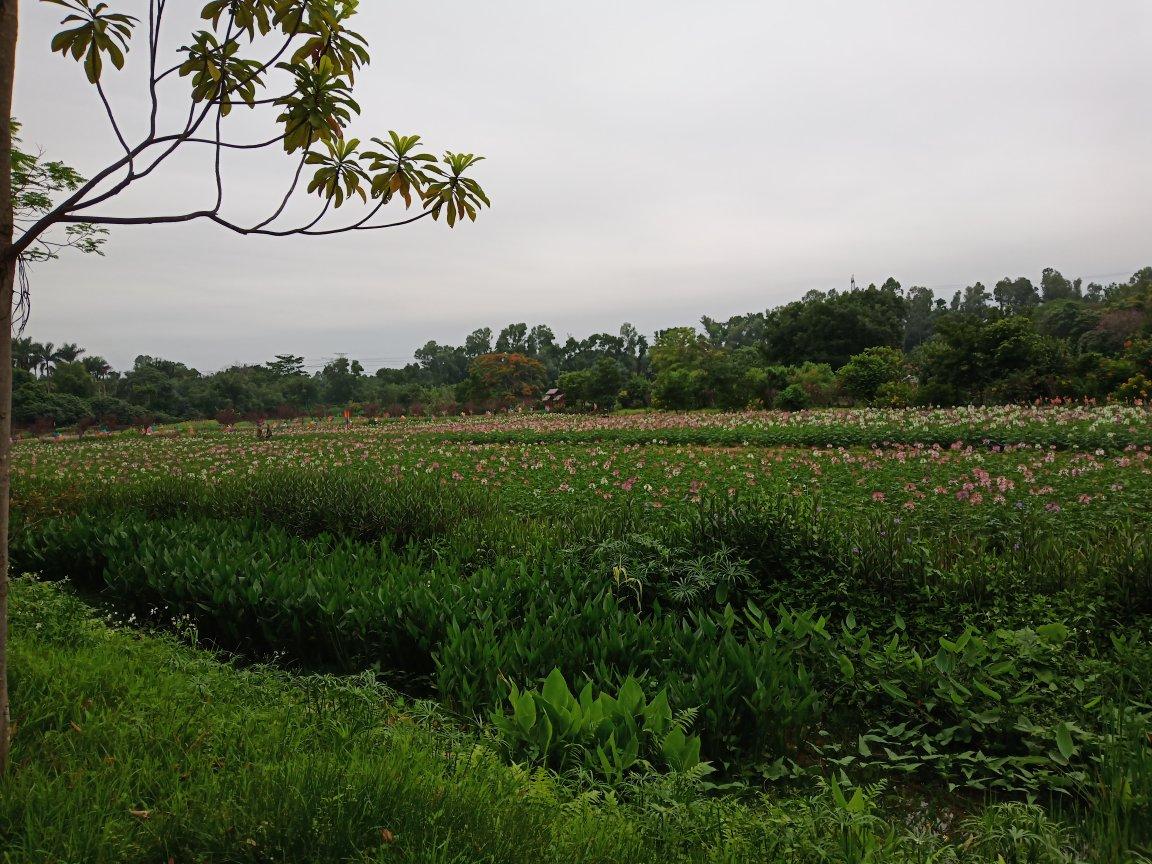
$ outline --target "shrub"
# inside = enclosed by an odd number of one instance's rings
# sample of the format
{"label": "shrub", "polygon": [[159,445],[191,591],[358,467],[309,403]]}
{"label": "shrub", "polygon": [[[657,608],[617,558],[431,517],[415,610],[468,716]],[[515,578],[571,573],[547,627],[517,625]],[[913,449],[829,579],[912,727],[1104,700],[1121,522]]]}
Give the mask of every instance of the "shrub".
{"label": "shrub", "polygon": [[857,400],[864,402],[870,402],[876,398],[881,388],[898,382],[906,375],[904,354],[898,349],[887,347],[874,347],[852,357],[837,373],[837,378],[842,391]]}
{"label": "shrub", "polygon": [[776,395],[773,407],[780,410],[798,411],[807,408],[812,404],[807,390],[799,384],[790,384]]}
{"label": "shrub", "polygon": [[552,670],[540,690],[521,690],[510,684],[508,713],[493,713],[492,720],[500,734],[502,744],[512,758],[545,765],[560,772],[576,768],[618,783],[629,773],[650,771],[659,765],[677,773],[700,768],[700,738],[686,735],[683,722],[676,722],[664,689],[649,701],[635,679],[627,677],[614,698],[605,693],[594,695],[591,682],[585,684],[578,697],[573,695],[559,669]]}

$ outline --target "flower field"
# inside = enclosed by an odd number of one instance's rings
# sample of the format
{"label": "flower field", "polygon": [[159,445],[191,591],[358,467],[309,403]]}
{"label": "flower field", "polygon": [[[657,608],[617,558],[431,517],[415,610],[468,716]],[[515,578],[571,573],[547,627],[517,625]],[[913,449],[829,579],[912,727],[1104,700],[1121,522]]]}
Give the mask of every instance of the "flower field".
{"label": "flower field", "polygon": [[[896,510],[926,526],[1014,517],[995,513],[1009,509],[1035,516],[1063,514],[1050,527],[1061,530],[1072,524],[1095,524],[1125,515],[1147,515],[1152,504],[1152,411],[1110,405],[1104,408],[1009,408],[895,412],[876,410],[745,414],[645,415],[596,417],[532,415],[440,421],[401,421],[382,426],[327,430],[322,426],[289,426],[275,440],[255,441],[240,432],[213,435],[119,436],[74,444],[34,443],[19,451],[14,471],[33,480],[97,487],[160,477],[211,481],[274,469],[338,469],[370,472],[383,477],[425,476],[449,486],[476,487],[498,496],[504,507],[527,514],[616,500],[649,509],[680,506],[710,495],[819,497],[829,508],[875,515]],[[784,429],[813,443],[795,446],[756,446],[757,434],[778,434]],[[1078,448],[1074,442],[1089,439],[1102,446]],[[695,436],[700,443],[678,444],[684,436]]]}
{"label": "flower field", "polygon": [[904,813],[930,799],[947,816],[927,829],[948,849],[951,824],[1019,805],[1068,832],[1046,860],[1131,861],[1152,843],[1152,643],[1152,416],[1145,408],[1080,405],[956,410],[499,417],[387,421],[377,426],[285,425],[268,440],[238,429],[22,443],[14,458],[14,561],[23,571],[64,578],[141,618],[192,620],[202,639],[234,651],[337,672],[373,670],[400,689],[433,697],[507,760],[553,771],[576,788],[632,796],[654,777],[680,776],[697,797],[767,795],[801,802],[832,783],[850,813],[854,790],[887,814]]}

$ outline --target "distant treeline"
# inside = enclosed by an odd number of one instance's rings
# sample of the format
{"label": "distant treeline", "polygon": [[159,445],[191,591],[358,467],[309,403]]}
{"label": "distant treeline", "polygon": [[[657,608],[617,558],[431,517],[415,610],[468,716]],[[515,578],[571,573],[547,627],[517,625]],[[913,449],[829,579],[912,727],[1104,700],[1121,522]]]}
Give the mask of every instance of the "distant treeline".
{"label": "distant treeline", "polygon": [[903,288],[895,279],[853,290],[812,291],[799,300],[768,310],[661,331],[651,340],[626,323],[618,331],[559,341],[549,326],[512,323],[496,334],[488,327],[475,330],[458,346],[427,342],[404,368],[382,368],[369,375],[359,361],[342,357],[309,375],[301,357],[285,353],[266,363],[205,374],[176,361],[141,355],[123,374],[73,344],[57,346],[16,339],[14,419],[23,425],[123,425],[193,418],[281,418],[355,410],[366,415],[476,412],[517,406],[538,407],[547,388],[562,390],[568,410],[607,410],[618,407],[696,408],[803,407],[838,404],[927,405],[1015,402],[1056,397],[1147,400],[1152,390],[1152,270],[1149,266],[1122,283],[1084,285],[1052,269],[1044,270],[1038,286],[1026,277],[1002,279],[990,289],[978,283],[943,299],[924,287]]}

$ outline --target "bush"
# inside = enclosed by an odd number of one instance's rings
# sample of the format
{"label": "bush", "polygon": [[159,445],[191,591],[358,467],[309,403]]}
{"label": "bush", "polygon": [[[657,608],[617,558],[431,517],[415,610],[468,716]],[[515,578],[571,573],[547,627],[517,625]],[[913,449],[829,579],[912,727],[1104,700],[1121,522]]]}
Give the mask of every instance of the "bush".
{"label": "bush", "polygon": [[[493,864],[566,864],[583,861],[667,862],[678,859],[686,844],[684,829],[656,814],[588,802],[574,808],[558,784],[503,765],[478,737],[458,733],[424,703],[405,701],[367,675],[351,678],[288,674],[268,666],[241,668],[167,638],[113,629],[100,622],[93,611],[58,589],[19,579],[13,584],[13,701],[21,723],[13,742],[13,769],[0,779],[0,844],[5,862],[259,862],[484,861]],[[698,861],[712,860],[716,837],[688,840]],[[724,861],[752,864],[763,856],[751,853]]]}
{"label": "bush", "polygon": [[580,770],[619,783],[628,774],[649,772],[661,766],[676,773],[700,769],[700,738],[686,735],[683,726],[675,721],[665,689],[648,701],[635,679],[627,677],[614,698],[603,692],[594,696],[591,682],[587,683],[576,698],[572,693],[559,669],[551,671],[540,690],[520,690],[511,684],[508,698],[509,713],[496,713],[491,717],[511,758],[546,765],[556,771]]}
{"label": "bush", "polygon": [[905,408],[915,404],[917,389],[915,384],[907,381],[889,381],[879,386],[871,402],[876,406],[890,408]]}
{"label": "bush", "polygon": [[799,384],[791,384],[777,394],[772,407],[780,410],[797,411],[810,407],[811,401],[807,390]]}
{"label": "bush", "polygon": [[132,425],[141,422],[149,415],[144,408],[115,397],[102,395],[90,399],[89,404],[92,414],[101,422],[111,427]]}
{"label": "bush", "polygon": [[1139,400],[1147,403],[1152,395],[1152,380],[1143,374],[1137,374],[1126,381],[1117,389],[1116,396],[1122,400],[1131,401]]}
{"label": "bush", "polygon": [[650,405],[652,397],[652,388],[650,380],[643,375],[633,374],[628,379],[619,396],[619,403],[622,408],[644,408]]}
{"label": "bush", "polygon": [[874,347],[852,357],[847,364],[838,371],[837,378],[843,392],[855,399],[864,402],[869,402],[876,398],[881,388],[898,382],[906,376],[904,355],[900,350],[888,347]]}
{"label": "bush", "polygon": [[949,384],[933,381],[919,384],[914,393],[914,404],[918,406],[936,406],[947,407],[961,404],[963,397],[957,388]]}
{"label": "bush", "polygon": [[74,424],[84,417],[92,416],[92,409],[86,401],[76,396],[47,391],[41,383],[24,385],[14,392],[12,404],[13,418],[16,422],[29,424],[41,419],[48,419],[56,425],[66,426]]}

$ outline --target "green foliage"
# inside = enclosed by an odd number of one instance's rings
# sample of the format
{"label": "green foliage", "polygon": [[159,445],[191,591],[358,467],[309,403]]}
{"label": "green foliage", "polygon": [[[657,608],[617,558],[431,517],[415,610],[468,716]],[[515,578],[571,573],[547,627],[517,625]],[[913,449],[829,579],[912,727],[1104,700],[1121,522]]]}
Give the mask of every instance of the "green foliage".
{"label": "green foliage", "polygon": [[789,385],[777,394],[773,403],[774,408],[790,411],[796,411],[810,407],[811,403],[808,391],[798,383]]}
{"label": "green foliage", "polygon": [[431,209],[433,218],[438,220],[441,214],[446,214],[446,221],[449,227],[453,227],[458,219],[467,218],[474,222],[480,209],[485,206],[491,206],[488,197],[476,181],[464,175],[466,171],[485,158],[478,155],[447,152],[443,160],[445,168],[433,166],[426,170],[436,176],[424,191],[424,204]]}
{"label": "green foliage", "polygon": [[52,388],[57,392],[81,398],[90,398],[96,394],[97,384],[82,363],[78,362],[57,364],[52,373],[50,381]]}
{"label": "green foliage", "polygon": [[615,698],[605,693],[594,694],[591,682],[585,684],[578,696],[573,695],[559,669],[552,670],[539,690],[520,691],[513,683],[509,685],[508,712],[493,714],[492,721],[501,737],[502,744],[512,758],[545,765],[559,772],[577,769],[619,784],[628,774],[662,768],[679,773],[700,768],[700,738],[687,735],[683,723],[675,721],[665,690],[648,701],[640,685],[631,677],[625,679]]}
{"label": "green foliage", "polygon": [[[62,192],[73,192],[85,182],[83,177],[74,169],[62,162],[45,160],[42,155],[24,152],[18,135],[21,125],[13,118],[11,124],[14,145],[11,152],[11,170],[14,218],[16,225],[21,228],[28,226],[52,209],[54,196]],[[101,250],[106,240],[108,230],[88,224],[78,223],[64,227],[62,240],[53,235],[41,236],[35,244],[23,253],[24,260],[34,262],[55,259],[62,248],[73,248],[83,253],[103,254]]]}
{"label": "green foliage", "polygon": [[1077,859],[1073,838],[1068,831],[1053,823],[1043,810],[1035,805],[1015,803],[1001,803],[984,808],[978,816],[970,817],[965,824],[974,839],[977,851],[1009,864],[1063,864]]}
{"label": "green foliage", "polygon": [[12,404],[13,419],[18,422],[29,423],[44,419],[60,426],[68,426],[92,415],[92,409],[89,403],[75,395],[49,391],[38,383],[28,383],[14,390]]}
{"label": "green foliage", "polygon": [[622,408],[644,408],[650,404],[652,387],[648,379],[638,374],[633,374],[626,380],[624,388],[619,392],[618,403]]}
{"label": "green foliage", "polygon": [[[567,403],[574,406],[609,411],[615,408],[626,383],[625,371],[619,362],[610,357],[600,357],[590,369],[565,373],[560,375],[557,386],[566,394]],[[630,396],[630,400],[643,402],[645,396],[642,386],[638,392],[633,392]]]}
{"label": "green foliage", "polygon": [[487,750],[485,740],[455,728],[425,703],[405,699],[365,676],[350,678],[288,674],[273,667],[233,664],[165,637],[109,627],[73,596],[53,587],[19,578],[13,588],[15,690],[20,724],[14,743],[18,768],[0,781],[0,839],[12,864],[50,860],[105,862],[172,860],[268,861],[482,860],[496,864],[632,861],[671,864],[833,861],[904,864],[961,860],[970,864],[1036,861],[1072,864],[1080,847],[1095,860],[1112,862],[1033,806],[995,804],[950,827],[947,839],[904,814],[886,812],[886,786],[854,784],[844,775],[821,781],[811,795],[722,797],[670,778],[632,777],[620,788],[633,802],[599,791],[576,795],[544,773],[505,767]]}
{"label": "green foliage", "polygon": [[76,25],[59,33],[52,40],[52,51],[82,61],[89,82],[95,84],[100,81],[105,57],[118,69],[123,69],[131,35],[139,19],[129,15],[108,11],[108,5],[100,2],[93,8],[88,0],[43,0],[72,11],[60,23]]}
{"label": "green foliage", "polygon": [[427,153],[414,152],[420,145],[420,136],[401,136],[390,130],[388,140],[374,138],[373,142],[381,147],[381,151],[365,151],[360,158],[369,161],[368,171],[374,172],[371,189],[373,197],[387,199],[398,193],[404,200],[407,207],[412,205],[413,191],[423,198],[424,190],[434,177],[430,168],[436,161],[436,157]]}
{"label": "green foliage", "polygon": [[796,365],[812,362],[838,368],[848,362],[849,358],[870,347],[879,346],[899,347],[903,342],[906,311],[906,300],[899,291],[898,283],[847,291],[810,292],[805,298],[770,311],[765,317],[766,335],[765,356],[770,364]]}
{"label": "green foliage", "polygon": [[[723,607],[726,603],[744,598],[754,581],[747,562],[736,559],[729,549],[722,547],[702,555],[688,545],[672,549],[660,538],[642,534],[630,534],[623,537],[606,540],[591,550],[590,561],[602,573],[610,574],[619,596],[634,595],[637,607],[645,607],[655,603],[668,607],[697,608],[702,604]],[[669,536],[668,543],[675,543],[678,538]]]}
{"label": "green foliage", "polygon": [[236,38],[221,42],[217,34],[207,31],[193,33],[193,43],[180,49],[188,57],[178,68],[179,77],[191,77],[193,102],[199,103],[215,100],[221,100],[221,116],[227,116],[236,102],[254,107],[258,88],[262,88],[264,67],[259,61],[238,56],[242,44]]}
{"label": "green foliage", "polygon": [[[164,638],[111,629],[76,600],[55,589],[20,579],[14,587],[14,691],[19,729],[14,741],[16,769],[0,780],[0,836],[6,860],[18,864],[49,860],[99,862],[190,860],[291,862],[308,861],[445,861],[445,851],[491,862],[650,861],[732,859],[718,851],[723,839],[691,839],[692,854],[683,856],[684,831],[654,815],[605,802],[573,801],[552,783],[504,766],[475,739],[459,733],[420,703],[405,700],[366,677],[291,676],[270,667],[239,667]],[[751,851],[739,860],[758,860]]]}
{"label": "green foliage", "polygon": [[[276,106],[282,133],[261,147],[281,142],[287,154],[301,153],[301,164],[317,168],[307,187],[326,202],[320,218],[287,234],[310,234],[330,208],[338,209],[351,197],[388,203],[397,192],[410,208],[415,191],[424,211],[436,221],[444,214],[450,228],[461,218],[475,220],[480,209],[491,204],[482,187],[467,173],[484,157],[448,151],[441,159],[411,152],[420,138],[390,133],[390,141],[373,139],[383,150],[359,153],[359,141],[345,133],[361,110],[353,95],[356,73],[370,61],[366,39],[349,27],[359,4],[353,0],[210,0],[201,7],[200,19],[209,28],[194,31],[178,52],[182,60],[167,72],[157,72],[163,9],[153,10],[148,26],[149,84],[155,101],[158,83],[172,71],[187,81],[194,107],[186,128],[174,136],[157,136],[155,109],[150,134],[134,149],[126,141],[101,89],[100,94],[129,163],[153,145],[174,142],[165,156],[179,145],[203,141],[194,135],[213,113],[219,142],[222,122],[237,107]],[[120,71],[140,20],[89,0],[45,0],[69,10],[61,23],[66,27],[52,39],[52,50],[82,63],[89,82],[101,88],[106,61]],[[196,214],[193,219],[210,216],[243,234],[264,229],[284,212],[284,207],[253,229],[242,229],[221,218],[219,195],[216,207]],[[288,92],[266,97],[272,68],[294,81]],[[52,212],[57,221],[90,206],[93,201],[68,201]],[[253,51],[276,33],[284,45],[269,57],[253,56]],[[82,225],[69,229],[91,245],[95,231]],[[323,230],[323,234],[362,229],[380,207],[350,228]],[[163,157],[145,172],[130,171],[127,183],[150,173]]]}
{"label": "green foliage", "polygon": [[[150,415],[208,419],[228,410],[242,417],[323,416],[331,411],[389,415],[468,414],[512,407],[539,408],[538,390],[555,385],[567,393],[567,407],[578,410],[654,407],[671,410],[714,408],[731,411],[774,407],[789,411],[849,403],[889,407],[1016,403],[1083,398],[1147,404],[1152,378],[1152,277],[1142,270],[1126,282],[1088,293],[1059,296],[1014,315],[989,305],[990,294],[979,283],[957,294],[950,309],[919,287],[908,291],[905,345],[914,349],[906,356],[885,341],[865,346],[839,367],[812,360],[821,353],[813,349],[792,365],[780,365],[773,342],[782,321],[813,320],[844,303],[863,315],[881,320],[893,311],[900,286],[893,281],[848,301],[817,293],[800,302],[822,311],[737,316],[724,323],[704,318],[704,335],[689,326],[661,332],[651,353],[646,339],[626,323],[617,334],[600,333],[559,343],[550,327],[519,322],[504,327],[494,341],[492,328],[478,328],[458,346],[430,342],[415,351],[413,364],[368,374],[355,359],[340,357],[312,375],[278,363],[233,367],[208,376],[175,362],[145,356],[122,375],[103,366],[90,369],[101,393],[123,399]],[[360,152],[356,139],[320,146],[305,158],[317,168],[310,188],[336,206],[361,196],[386,202],[398,193],[407,206],[424,199],[438,177],[418,137],[391,133],[374,151]],[[487,367],[478,381],[469,377],[472,364],[490,355],[518,355],[541,365],[524,380]],[[733,431],[727,443],[827,443],[827,437],[791,437],[779,430],[766,435],[756,429]],[[46,376],[56,363],[77,359],[46,356],[33,362],[19,339],[14,359],[18,367]],[[41,164],[38,182],[76,184],[68,169],[52,168],[52,181]],[[50,207],[51,195],[37,193],[31,184],[26,202]],[[976,430],[963,426],[954,430],[959,440],[971,440]],[[846,439],[841,430],[835,443],[868,444],[877,439]],[[897,427],[892,440],[917,440]],[[27,254],[54,254],[50,243]],[[817,335],[809,333],[803,344],[816,345]],[[675,429],[674,436],[691,436],[690,430]]]}
{"label": "green foliage", "polygon": [[509,407],[537,399],[542,393],[546,383],[546,369],[538,360],[514,353],[492,353],[475,358],[469,365],[469,376],[462,389],[465,398],[504,407]]}
{"label": "green foliage", "polygon": [[[621,694],[659,694],[692,715],[692,733],[717,769],[716,783],[770,787],[774,797],[803,794],[824,778],[826,791],[764,816],[775,847],[844,857],[894,854],[909,842],[886,815],[909,795],[976,796],[1041,802],[1115,859],[1149,841],[1149,651],[1146,632],[1152,593],[1144,447],[1147,425],[1141,408],[1115,406],[1096,409],[975,409],[950,412],[810,412],[783,426],[729,425],[731,417],[698,414],[671,428],[649,413],[611,419],[621,427],[584,445],[537,444],[528,418],[420,423],[255,441],[229,432],[168,439],[128,436],[88,442],[21,444],[16,453],[14,563],[49,577],[69,576],[125,611],[160,624],[175,616],[204,639],[254,657],[274,655],[299,666],[351,672],[373,668],[410,690],[432,692],[462,717],[500,715],[517,726],[504,745],[515,759],[563,771],[597,794],[677,806],[700,790],[699,768],[665,775],[662,744],[673,731],[643,716],[661,698]],[[821,422],[836,447],[758,450],[745,444],[814,433]],[[902,435],[979,445],[847,447],[839,442],[895,441]],[[608,726],[587,720],[592,702],[611,715],[622,702],[637,709]],[[551,683],[508,700],[509,684],[550,679]],[[603,426],[607,420],[559,417],[538,422]],[[436,430],[489,429],[457,441]],[[1009,497],[1000,504],[971,502],[998,489]],[[1106,498],[1075,510],[1081,492]],[[1004,823],[1027,827],[1023,811]]]}
{"label": "green foliage", "polygon": [[898,349],[886,347],[874,347],[854,356],[836,373],[841,389],[850,396],[859,401],[870,402],[878,397],[882,388],[898,383],[907,376],[903,352]]}

